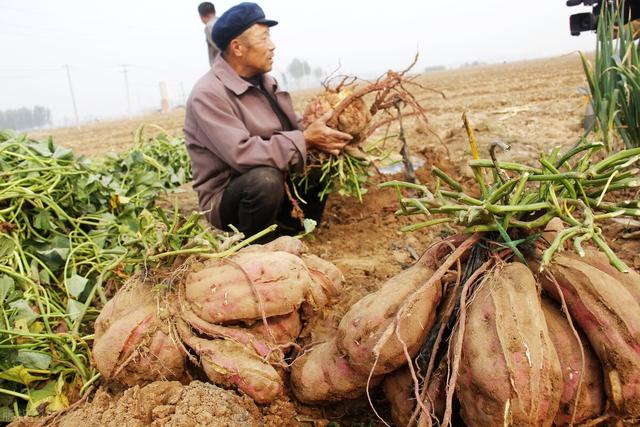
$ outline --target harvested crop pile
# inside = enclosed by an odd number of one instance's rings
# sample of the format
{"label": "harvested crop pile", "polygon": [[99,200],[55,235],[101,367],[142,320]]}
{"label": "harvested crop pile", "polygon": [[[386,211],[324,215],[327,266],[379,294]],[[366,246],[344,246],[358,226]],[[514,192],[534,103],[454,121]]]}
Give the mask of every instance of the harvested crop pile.
{"label": "harvested crop pile", "polygon": [[110,301],[97,319],[94,355],[97,366],[104,378],[131,385],[162,379],[181,378],[187,360],[198,366],[211,381],[220,385],[237,388],[259,403],[271,403],[284,393],[283,373],[286,366],[284,356],[293,347],[302,327],[301,316],[307,319],[340,293],[343,277],[335,266],[316,257],[306,255],[298,239],[282,237],[266,245],[255,245],[223,258],[201,256],[187,260],[179,267],[174,266],[168,275],[160,272],[132,281]]}
{"label": "harvested crop pile", "polygon": [[[479,195],[435,167],[433,188],[411,183],[392,182],[381,185],[395,188],[401,202],[397,215],[419,215],[427,218],[402,229],[407,232],[444,223],[458,227],[467,240],[445,258],[436,258],[435,266],[444,288],[433,326],[413,359],[407,359],[412,388],[405,370],[387,384],[404,393],[411,388],[414,402],[410,413],[392,397],[394,416],[409,425],[427,426],[435,420],[442,425],[451,425],[457,405],[466,425],[498,426],[507,425],[599,425],[606,422],[636,425],[640,414],[640,343],[640,276],[624,264],[610,248],[601,231],[611,217],[640,217],[637,200],[615,196],[620,191],[628,192],[638,185],[640,149],[636,148],[609,153],[601,142],[581,141],[564,154],[557,149],[541,155],[537,166],[498,161],[495,150],[510,148],[501,142],[491,145],[490,159],[473,158],[469,163],[478,184]],[[444,412],[431,403],[433,389],[444,390]],[[444,365],[448,373],[445,387],[439,387],[436,373]],[[541,304],[541,296],[554,299],[557,305]],[[585,247],[590,240],[599,251]],[[471,152],[476,148],[470,131]],[[575,253],[567,250],[571,242]]]}
{"label": "harvested crop pile", "polygon": [[[8,132],[0,132],[0,303],[2,307],[0,387],[2,421],[10,421],[13,414],[35,414],[62,409],[83,396],[99,378],[90,354],[94,320],[109,298],[128,278],[143,268],[152,268],[171,263],[182,253],[217,252],[224,256],[228,236],[201,226],[198,213],[186,218],[176,212],[167,212],[154,204],[165,191],[190,179],[190,163],[182,140],[162,133],[150,140],[144,137],[142,126],[136,133],[135,145],[126,152],[94,162],[76,156],[69,150],[55,145],[51,140],[42,142]],[[171,346],[159,319],[145,318],[133,336],[155,330],[155,335],[141,338],[150,340],[151,355],[171,358],[166,352]],[[148,300],[139,307],[128,307],[134,317],[152,313]],[[132,349],[133,341],[124,344],[125,353]],[[174,359],[169,364],[172,371],[180,364]]]}

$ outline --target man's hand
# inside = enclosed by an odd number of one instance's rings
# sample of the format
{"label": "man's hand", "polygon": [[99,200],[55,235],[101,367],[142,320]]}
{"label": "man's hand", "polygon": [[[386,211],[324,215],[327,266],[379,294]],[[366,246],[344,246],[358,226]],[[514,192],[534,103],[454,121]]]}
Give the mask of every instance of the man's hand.
{"label": "man's hand", "polygon": [[347,143],[352,139],[351,135],[335,130],[327,126],[326,122],[330,119],[332,112],[328,112],[308,126],[303,133],[307,148],[314,148],[337,156]]}

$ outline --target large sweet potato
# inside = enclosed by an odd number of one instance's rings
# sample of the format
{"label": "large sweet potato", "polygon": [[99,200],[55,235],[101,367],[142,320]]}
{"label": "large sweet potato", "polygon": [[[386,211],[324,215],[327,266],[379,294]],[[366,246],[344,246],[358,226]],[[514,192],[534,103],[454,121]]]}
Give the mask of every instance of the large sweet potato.
{"label": "large sweet potato", "polygon": [[476,292],[468,307],[458,382],[456,390],[461,407],[461,415],[468,426],[551,426],[558,410],[562,388],[562,373],[556,352],[549,336],[534,277],[527,267],[518,263],[512,263],[496,269],[490,273]]}
{"label": "large sweet potato", "polygon": [[149,286],[132,280],[115,295],[105,306],[95,322],[95,339],[93,349],[93,357],[97,368],[104,378],[118,381],[128,385],[140,384],[160,379],[172,380],[181,378],[184,374],[185,366],[185,357],[174,337],[170,336],[169,322],[164,317],[168,315],[162,304],[158,303],[155,293]]}
{"label": "large sweet potato", "polygon": [[[310,404],[328,402],[357,397],[363,394],[367,383],[368,375],[353,369],[345,356],[341,353],[336,344],[336,338],[319,345],[295,360],[292,366],[291,377],[291,384],[294,395],[302,402]],[[380,377],[373,377],[370,385],[375,385],[380,381]]]}
{"label": "large sweet potato", "polygon": [[[542,302],[542,306],[551,339],[556,350],[562,370],[564,384],[562,392],[559,410],[555,418],[555,425],[560,426],[575,424],[594,418],[602,414],[605,402],[602,375],[602,368],[586,338],[583,334],[578,331],[580,342],[576,337],[569,323],[560,310],[552,302],[545,298]],[[584,353],[584,370],[582,355]]]}
{"label": "large sweet potato", "polygon": [[640,417],[640,305],[638,297],[638,275],[632,272],[626,274],[614,272],[603,255],[590,252],[585,259],[571,253],[557,255],[552,262],[540,275],[544,287],[555,300],[560,299],[554,280],[559,286],[573,320],[584,332],[601,362],[604,369],[605,391],[615,410],[620,415],[626,417]]}
{"label": "large sweet potato", "polygon": [[430,286],[426,286],[434,273],[432,256],[427,254],[413,266],[388,280],[379,290],[366,296],[353,305],[340,322],[338,329],[338,347],[346,354],[353,369],[366,374],[372,370],[377,375],[391,372],[407,362],[403,346],[396,334],[396,327],[411,357],[416,354],[435,320],[435,314],[442,292],[439,279]]}
{"label": "large sweet potato", "polygon": [[[313,279],[301,258],[286,252],[266,252],[251,251],[238,253],[224,260],[209,260],[196,271],[189,274],[185,282],[184,301],[197,316],[210,323],[248,321],[252,323],[254,319],[260,319],[264,314],[268,317],[288,314],[297,309],[309,294]],[[260,310],[260,304],[254,293],[259,295],[264,313]]]}

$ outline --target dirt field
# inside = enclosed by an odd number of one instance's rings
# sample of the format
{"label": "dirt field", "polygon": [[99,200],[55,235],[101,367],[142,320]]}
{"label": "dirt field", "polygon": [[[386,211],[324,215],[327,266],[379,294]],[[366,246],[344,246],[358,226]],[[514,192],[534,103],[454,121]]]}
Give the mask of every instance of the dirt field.
{"label": "dirt field", "polygon": [[[429,167],[434,163],[466,175],[464,163],[470,157],[466,135],[462,127],[461,114],[466,111],[474,125],[481,152],[486,154],[489,143],[499,140],[511,144],[512,150],[499,156],[526,162],[540,152],[559,146],[565,147],[574,143],[581,134],[581,119],[585,104],[576,89],[585,84],[579,57],[575,55],[533,61],[438,72],[421,77],[421,84],[445,93],[444,99],[436,93],[424,92],[418,96],[428,108],[431,128],[440,138],[435,137],[421,125],[410,125],[407,137],[413,153],[425,156],[426,164],[417,174],[422,182],[429,182]],[[338,321],[350,306],[364,295],[377,289],[384,280],[410,265],[433,239],[437,231],[422,231],[407,235],[397,230],[408,222],[395,217],[396,204],[394,192],[370,188],[363,203],[336,195],[330,197],[324,221],[308,244],[313,252],[339,266],[345,274],[348,286],[346,295],[325,318],[324,324],[328,326]],[[79,128],[62,129],[32,135],[38,139],[52,135],[55,141],[90,157],[98,157],[107,152],[127,149],[132,143],[134,130],[142,123],[156,123],[175,135],[180,135],[184,110],[165,115],[156,115],[115,122],[102,122]],[[336,405],[329,408],[297,408],[298,419],[324,419],[369,422],[375,419],[363,400],[355,404]],[[187,186],[177,192],[185,211],[195,208],[195,196]],[[618,244],[626,259],[639,268],[638,247]],[[295,106],[301,111],[306,99],[314,92],[294,93]],[[384,411],[385,404],[375,391],[373,401]],[[317,328],[318,339],[328,329]],[[375,177],[378,182],[389,178]],[[449,150],[449,162],[444,146]]]}

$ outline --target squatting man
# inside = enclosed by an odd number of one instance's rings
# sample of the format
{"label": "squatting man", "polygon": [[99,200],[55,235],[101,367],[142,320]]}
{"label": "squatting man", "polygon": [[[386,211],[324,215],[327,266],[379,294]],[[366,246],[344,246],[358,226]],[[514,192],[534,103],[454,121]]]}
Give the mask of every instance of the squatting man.
{"label": "squatting man", "polygon": [[[228,230],[232,224],[248,237],[277,222],[281,234],[295,234],[302,230],[298,220],[291,218],[291,203],[285,193],[285,183],[291,173],[303,171],[308,149],[314,149],[337,155],[350,139],[350,135],[326,127],[327,114],[303,129],[300,118],[295,113],[290,95],[279,88],[278,83],[268,72],[272,69],[275,47],[270,36],[270,29],[278,23],[267,18],[258,4],[245,2],[232,7],[218,18],[212,29],[212,39],[222,53],[215,58],[212,68],[195,84],[187,103],[184,131],[193,171],[193,186],[198,194],[200,208],[215,227]],[[320,222],[326,200],[320,200],[318,188],[309,188],[301,197],[307,203],[300,205],[306,217]],[[266,239],[277,237],[272,234]]]}

